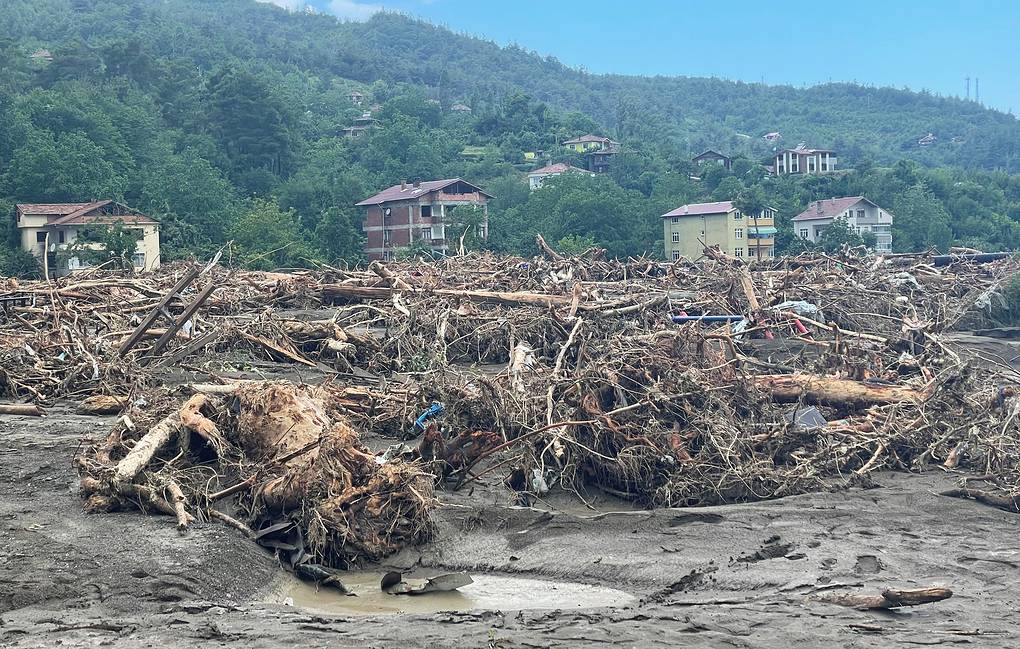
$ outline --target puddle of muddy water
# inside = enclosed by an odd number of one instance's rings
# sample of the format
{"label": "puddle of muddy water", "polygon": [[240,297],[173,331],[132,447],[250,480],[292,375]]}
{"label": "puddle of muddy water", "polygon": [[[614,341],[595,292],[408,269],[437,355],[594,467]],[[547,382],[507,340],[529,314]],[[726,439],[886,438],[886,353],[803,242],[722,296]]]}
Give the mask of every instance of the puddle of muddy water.
{"label": "puddle of muddy water", "polygon": [[568,582],[562,582],[489,574],[472,574],[473,583],[451,592],[438,592],[419,595],[391,595],[380,590],[381,573],[353,572],[345,574],[343,581],[346,587],[358,596],[348,596],[329,588],[316,589],[314,584],[293,579],[288,581],[280,591],[270,599],[270,603],[277,604],[292,603],[295,607],[316,612],[343,615],[427,614],[448,611],[481,610],[578,609],[625,606],[636,601],[634,596],[615,589]]}

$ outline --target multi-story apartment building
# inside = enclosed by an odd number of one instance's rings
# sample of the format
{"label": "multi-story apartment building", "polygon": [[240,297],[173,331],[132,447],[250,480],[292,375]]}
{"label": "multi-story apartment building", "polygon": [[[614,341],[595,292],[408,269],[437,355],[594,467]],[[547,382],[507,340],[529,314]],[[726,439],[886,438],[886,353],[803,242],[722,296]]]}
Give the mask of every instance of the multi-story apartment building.
{"label": "multi-story apartment building", "polygon": [[695,259],[701,256],[706,246],[718,245],[723,252],[739,258],[752,259],[763,259],[775,257],[775,209],[765,207],[759,215],[746,215],[736,208],[731,201],[709,203],[701,203],[684,205],[663,215],[664,246],[667,259],[677,260],[683,257]]}
{"label": "multi-story apartment building", "polygon": [[776,153],[772,170],[777,175],[800,174],[826,174],[836,170],[837,158],[834,151],[826,149],[810,149],[799,147],[794,149],[785,149]]}
{"label": "multi-story apartment building", "polygon": [[364,249],[368,260],[391,260],[397,249],[409,247],[417,241],[425,240],[431,250],[440,255],[446,255],[463,233],[458,215],[466,210],[482,210],[484,215],[477,234],[483,239],[488,238],[487,203],[492,196],[473,184],[455,177],[446,180],[402,182],[356,204],[366,209],[363,228],[366,234]]}

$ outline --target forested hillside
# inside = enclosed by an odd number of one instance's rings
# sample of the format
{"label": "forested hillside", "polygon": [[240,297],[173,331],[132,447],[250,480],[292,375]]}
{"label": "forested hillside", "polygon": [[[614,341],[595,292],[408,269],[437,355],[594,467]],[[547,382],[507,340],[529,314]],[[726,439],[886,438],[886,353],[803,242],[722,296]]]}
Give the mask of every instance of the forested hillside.
{"label": "forested hillside", "polygon": [[[897,214],[897,248],[957,242],[993,250],[1020,246],[1020,178],[1020,122],[971,102],[903,91],[837,84],[802,90],[703,79],[590,75],[514,47],[504,48],[405,17],[383,13],[364,23],[342,23],[328,16],[296,14],[250,0],[5,0],[0,25],[0,207],[6,216],[16,201],[55,202],[117,197],[161,220],[164,259],[206,253],[232,239],[238,259],[261,265],[308,265],[313,260],[360,259],[360,215],[352,203],[403,178],[466,177],[498,197],[490,209],[492,247],[528,253],[536,230],[567,247],[598,243],[617,255],[661,252],[659,215],[685,202],[703,199],[763,200],[779,208],[783,244],[790,245],[788,220],[811,199],[862,193]],[[558,143],[589,131],[611,135],[625,146],[610,175],[559,179],[531,195],[523,176],[528,169],[553,161],[581,163]],[[760,166],[774,147],[759,136],[779,130],[787,147],[801,143],[838,149],[842,166],[857,172],[802,180],[766,178]],[[714,170],[695,182],[689,156],[709,146],[739,157],[732,172]],[[342,137],[342,130],[371,105],[383,127],[355,140]],[[0,253],[0,273],[30,269],[30,260],[10,250]],[[366,95],[365,106],[357,106],[347,97],[354,89]],[[930,131],[938,140],[921,148],[916,140]],[[470,114],[449,110],[455,102],[471,106]],[[525,153],[538,151],[537,161],[525,162]]]}

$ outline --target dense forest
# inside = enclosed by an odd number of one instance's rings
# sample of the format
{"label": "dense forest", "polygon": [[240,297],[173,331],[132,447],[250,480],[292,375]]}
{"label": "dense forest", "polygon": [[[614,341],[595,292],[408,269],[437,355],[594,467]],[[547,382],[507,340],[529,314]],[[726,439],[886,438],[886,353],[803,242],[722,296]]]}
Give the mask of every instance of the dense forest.
{"label": "dense forest", "polygon": [[[207,254],[229,240],[236,260],[262,266],[304,266],[316,261],[360,260],[360,215],[353,203],[402,179],[464,177],[493,193],[489,247],[530,254],[535,231],[567,249],[598,243],[615,255],[662,254],[660,214],[688,201],[736,199],[767,203],[780,210],[780,250],[795,250],[788,221],[812,199],[862,194],[895,213],[895,248],[905,250],[956,243],[989,250],[1020,248],[1020,175],[1020,121],[972,102],[901,90],[836,84],[800,89],[706,79],[591,75],[513,46],[504,48],[399,15],[382,13],[363,23],[345,23],[321,14],[293,13],[251,0],[6,0],[0,16],[0,201],[7,242],[13,241],[12,204],[117,198],[161,220],[164,259]],[[552,162],[582,163],[559,143],[586,132],[610,135],[624,144],[609,175],[559,177],[532,194],[525,179],[526,170]],[[800,179],[767,177],[762,167],[775,147],[760,135],[780,131],[782,146],[807,145],[837,149],[843,173]],[[732,171],[694,169],[689,158],[707,147],[736,156]],[[32,262],[9,245],[0,249],[0,275],[33,272]],[[382,127],[350,140],[342,130],[370,106]],[[365,106],[356,106],[348,97],[354,89],[365,95]],[[938,139],[923,148],[916,141],[929,132]],[[450,111],[456,102],[468,105],[472,112]]]}

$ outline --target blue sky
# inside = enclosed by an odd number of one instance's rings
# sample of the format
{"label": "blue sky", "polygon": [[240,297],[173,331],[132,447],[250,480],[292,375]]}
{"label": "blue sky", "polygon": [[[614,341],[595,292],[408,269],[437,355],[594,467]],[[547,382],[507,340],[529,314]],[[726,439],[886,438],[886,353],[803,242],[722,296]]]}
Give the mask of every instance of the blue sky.
{"label": "blue sky", "polygon": [[382,9],[407,13],[462,32],[504,44],[515,43],[544,55],[552,55],[568,65],[599,73],[706,76],[798,86],[829,81],[853,81],[964,96],[966,76],[971,76],[971,97],[979,77],[982,104],[1020,113],[1020,0],[854,0],[850,2],[791,0],[634,0],[627,2],[604,0],[364,0],[263,0],[293,7],[309,3],[348,20],[363,20]]}

